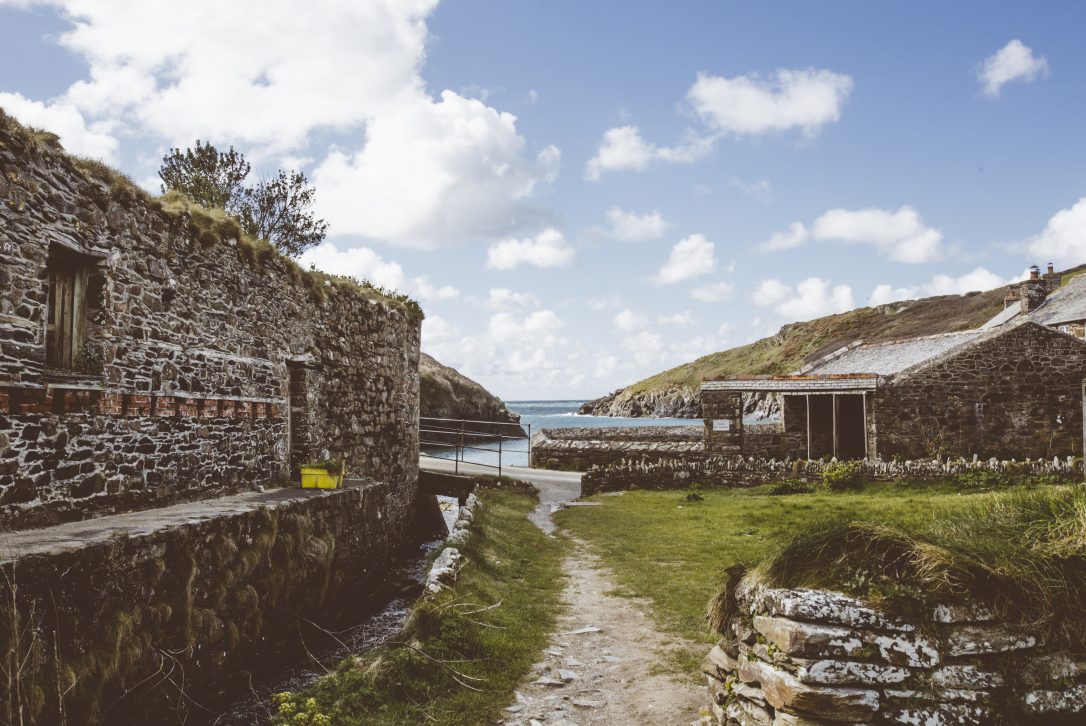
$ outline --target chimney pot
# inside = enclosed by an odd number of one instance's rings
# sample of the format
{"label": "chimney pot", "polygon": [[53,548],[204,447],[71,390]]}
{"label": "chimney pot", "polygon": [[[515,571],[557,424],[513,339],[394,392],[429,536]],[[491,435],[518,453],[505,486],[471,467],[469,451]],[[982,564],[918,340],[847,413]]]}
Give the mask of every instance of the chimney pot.
{"label": "chimney pot", "polygon": [[1032,265],[1029,269],[1029,280],[1038,280],[1040,276],[1040,271],[1037,265]]}
{"label": "chimney pot", "polygon": [[1052,262],[1049,262],[1047,266],[1047,273],[1051,275],[1052,274],[1054,274],[1054,266]]}

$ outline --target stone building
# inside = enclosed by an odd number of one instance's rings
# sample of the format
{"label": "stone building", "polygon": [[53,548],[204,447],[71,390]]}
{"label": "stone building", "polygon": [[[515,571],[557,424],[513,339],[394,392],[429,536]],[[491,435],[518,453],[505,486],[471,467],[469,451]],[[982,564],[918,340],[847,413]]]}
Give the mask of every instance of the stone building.
{"label": "stone building", "polygon": [[[701,389],[705,417],[705,448],[712,452],[800,459],[837,458],[916,458],[943,455],[1018,457],[1048,457],[1082,453],[1082,384],[1086,374],[1086,341],[1040,323],[1026,315],[985,329],[871,344],[857,342],[819,360],[790,376],[733,376],[703,382]],[[781,422],[749,426],[742,419],[742,396],[751,393],[773,393],[782,396]]]}
{"label": "stone building", "polygon": [[244,239],[236,223],[184,205],[150,198],[113,172],[69,157],[0,114],[0,525],[17,528],[214,496],[287,481],[296,465],[313,458],[344,458],[349,474],[392,484],[410,500],[417,480],[419,316],[416,306],[346,280],[305,272],[264,243]]}

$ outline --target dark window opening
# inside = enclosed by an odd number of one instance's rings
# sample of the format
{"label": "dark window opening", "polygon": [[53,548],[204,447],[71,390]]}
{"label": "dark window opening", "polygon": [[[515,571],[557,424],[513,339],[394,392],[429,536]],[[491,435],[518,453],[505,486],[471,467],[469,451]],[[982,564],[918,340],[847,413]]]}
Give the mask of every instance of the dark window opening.
{"label": "dark window opening", "polygon": [[70,371],[81,371],[89,369],[87,354],[94,351],[85,350],[87,321],[88,295],[89,287],[97,276],[93,275],[98,259],[55,248],[50,253],[47,269],[48,285],[48,309],[46,331],[46,363],[51,368]]}

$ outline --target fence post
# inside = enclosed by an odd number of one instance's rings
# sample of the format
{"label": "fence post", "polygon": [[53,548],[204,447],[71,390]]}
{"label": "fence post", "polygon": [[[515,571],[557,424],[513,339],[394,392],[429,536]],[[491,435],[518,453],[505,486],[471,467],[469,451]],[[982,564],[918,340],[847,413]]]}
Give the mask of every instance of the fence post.
{"label": "fence post", "polygon": [[454,449],[454,453],[456,460],[455,469],[455,473],[459,474],[459,463],[463,453],[464,420],[461,420],[460,429],[457,439],[457,443]]}
{"label": "fence post", "polygon": [[502,475],[502,446],[503,438],[499,437],[498,441],[499,445],[498,451],[499,455],[498,472],[499,479]]}
{"label": "fence post", "polygon": [[528,460],[527,467],[533,467],[532,454],[532,432],[531,434],[532,425],[530,422],[527,426],[528,442]]}

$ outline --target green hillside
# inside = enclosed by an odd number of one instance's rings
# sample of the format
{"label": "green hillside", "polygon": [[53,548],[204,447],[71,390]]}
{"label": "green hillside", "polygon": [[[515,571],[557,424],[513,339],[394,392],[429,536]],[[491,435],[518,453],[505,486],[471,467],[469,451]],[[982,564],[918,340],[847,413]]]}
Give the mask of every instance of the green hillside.
{"label": "green hillside", "polygon": [[[852,310],[848,312],[784,326],[777,334],[746,345],[711,354],[655,375],[585,405],[581,411],[602,415],[651,416],[697,416],[699,407],[692,399],[702,381],[716,376],[746,374],[785,374],[854,341],[877,342],[972,329],[979,326],[1003,309],[1005,298],[1013,286],[1006,286],[989,291],[932,297]],[[1065,278],[1086,271],[1084,265],[1063,272]]]}

